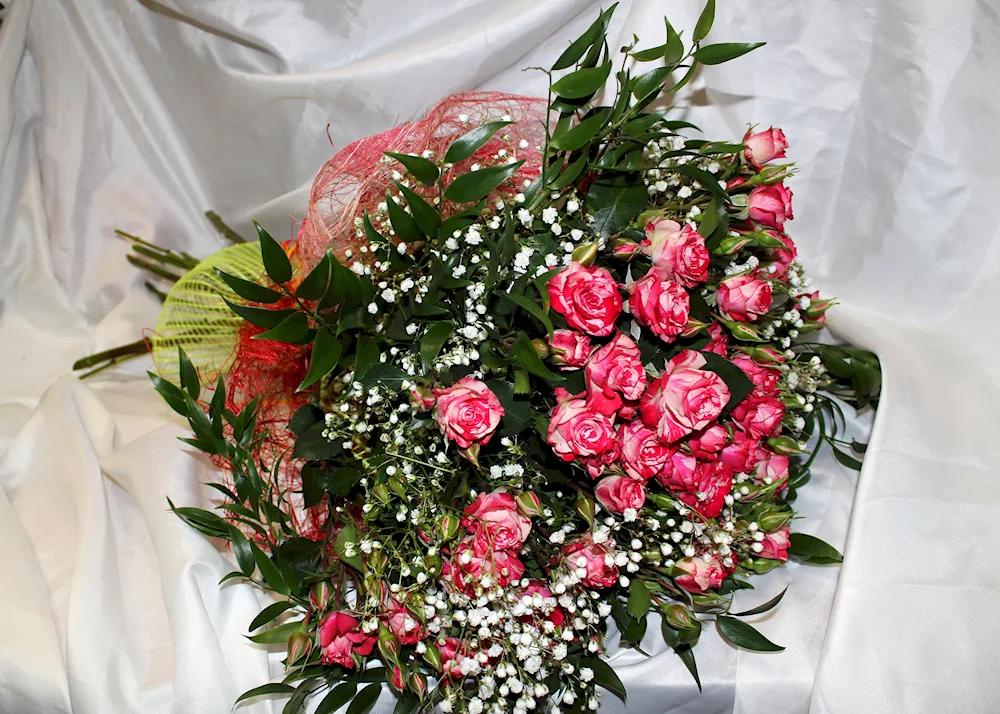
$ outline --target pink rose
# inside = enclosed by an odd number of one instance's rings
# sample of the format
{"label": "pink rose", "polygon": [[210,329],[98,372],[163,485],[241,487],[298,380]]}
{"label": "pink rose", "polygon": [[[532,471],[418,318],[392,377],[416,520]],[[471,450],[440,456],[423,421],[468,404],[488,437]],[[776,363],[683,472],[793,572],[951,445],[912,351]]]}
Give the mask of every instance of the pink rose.
{"label": "pink rose", "polygon": [[725,428],[719,425],[715,424],[699,432],[694,433],[687,442],[692,454],[698,459],[707,460],[711,459],[718,455],[729,442],[729,435]]}
{"label": "pink rose", "polygon": [[645,426],[641,420],[636,420],[624,425],[619,431],[618,437],[621,456],[621,464],[625,472],[634,479],[647,480],[657,475],[663,468],[671,454],[671,448],[663,444],[659,439],[656,432]]}
{"label": "pink rose", "polygon": [[661,440],[671,443],[694,431],[702,429],[718,416],[729,401],[730,393],[724,381],[715,373],[701,369],[706,363],[705,358],[697,352],[686,349],[667,362],[663,374],[650,384],[640,402],[640,411],[645,425],[655,429]]}
{"label": "pink rose", "polygon": [[586,267],[575,261],[550,279],[547,286],[552,308],[564,316],[569,326],[595,336],[607,336],[613,331],[615,321],[621,313],[622,299],[613,276],[607,269],[600,267]]}
{"label": "pink rose", "polygon": [[645,229],[649,244],[652,263],[660,271],[662,276],[687,287],[693,287],[707,280],[710,257],[705,245],[705,240],[694,228],[686,224],[682,227],[676,221],[662,219],[648,224]]}
{"label": "pink rose", "polygon": [[498,586],[505,587],[511,582],[520,580],[524,572],[524,564],[508,551],[493,551],[488,544],[472,536],[468,536],[455,548],[453,556],[448,564],[446,574],[450,575],[455,586],[466,595],[475,596],[477,588],[488,590]]}
{"label": "pink rose", "polygon": [[585,392],[578,395],[570,395],[564,388],[555,388],[557,404],[551,413],[547,439],[556,454],[566,462],[581,457],[597,456],[613,449],[616,435],[612,421],[606,416],[590,408],[584,398]]}
{"label": "pink rose", "polygon": [[755,439],[773,436],[779,431],[784,413],[784,404],[775,397],[758,394],[754,392],[733,409],[732,415],[737,424],[746,434]]}
{"label": "pink rose", "polygon": [[716,294],[717,304],[720,312],[726,319],[740,321],[755,321],[758,317],[767,313],[772,301],[772,289],[769,282],[759,279],[755,274],[745,273],[726,279],[720,283]]}
{"label": "pink rose", "polygon": [[435,417],[443,434],[455,442],[462,448],[469,448],[474,442],[485,446],[490,440],[505,412],[495,394],[483,383],[467,376],[462,378],[449,388],[433,390],[437,400]]}
{"label": "pink rose", "polygon": [[757,457],[759,445],[758,441],[739,430],[735,430],[732,434],[732,442],[722,449],[720,458],[731,471],[738,473],[749,473],[753,470]]}
{"label": "pink rose", "polygon": [[483,552],[506,550],[517,550],[523,545],[531,529],[531,521],[518,511],[516,499],[512,494],[500,492],[479,494],[473,503],[465,509],[461,525],[474,534],[475,540],[483,542],[477,544],[477,550]]}
{"label": "pink rose", "polygon": [[785,158],[785,150],[788,146],[785,136],[780,128],[773,128],[752,134],[748,131],[743,141],[746,147],[744,153],[748,161],[758,169],[765,163],[777,158]]}
{"label": "pink rose", "polygon": [[672,342],[683,330],[688,320],[690,309],[690,298],[686,290],[679,284],[664,278],[658,269],[654,267],[644,277],[630,285],[629,308],[636,322],[651,329],[656,335],[666,342]]}
{"label": "pink rose", "polygon": [[714,518],[720,515],[725,505],[725,497],[732,492],[733,474],[722,461],[703,463],[697,462],[694,457],[679,451],[672,456],[663,473],[658,479],[674,496],[697,511],[706,518]]}
{"label": "pink rose", "polygon": [[800,308],[808,323],[824,324],[827,320],[825,313],[835,302],[829,299],[822,299],[818,291],[813,292],[796,296],[796,301],[801,301],[804,297],[809,300],[808,307]]}
{"label": "pink rose", "polygon": [[754,468],[755,480],[758,484],[768,484],[779,483],[779,489],[789,477],[789,456],[777,454],[767,449],[759,448]]}
{"label": "pink rose", "polygon": [[641,360],[639,349],[631,338],[619,332],[612,341],[595,351],[586,365],[587,404],[593,409],[609,417],[614,415],[623,405],[623,399],[638,400],[646,386],[646,375]]}
{"label": "pink rose", "polygon": [[617,259],[627,262],[633,259],[640,252],[640,245],[634,241],[622,240],[616,242],[612,247],[612,256]]}
{"label": "pink rose", "polygon": [[754,384],[761,393],[772,396],[777,395],[777,385],[781,374],[779,370],[759,364],[748,355],[740,352],[729,360],[738,366]]}
{"label": "pink rose", "polygon": [[607,476],[600,480],[595,489],[595,499],[610,512],[620,514],[630,508],[638,511],[642,506],[645,500],[645,489],[642,481],[626,476]]}
{"label": "pink rose", "polygon": [[728,340],[728,336],[723,330],[721,324],[717,322],[713,322],[707,329],[710,340],[701,350],[705,352],[712,352],[723,357],[727,357]]}
{"label": "pink rose", "polygon": [[592,351],[591,338],[580,331],[556,329],[549,341],[550,353],[550,361],[564,371],[579,369],[584,366]]}
{"label": "pink rose", "polygon": [[675,581],[678,586],[694,594],[704,594],[710,589],[720,587],[725,578],[735,570],[735,566],[728,568],[724,567],[717,555],[712,554],[710,562],[706,562],[700,555],[682,560],[676,564],[677,568],[684,570],[686,574],[675,577]]}
{"label": "pink rose", "polygon": [[332,612],[322,620],[319,629],[319,640],[322,651],[321,660],[327,664],[336,663],[348,668],[354,668],[354,654],[365,656],[370,654],[376,642],[376,637],[372,634],[365,634],[361,632],[358,620],[344,612]]}
{"label": "pink rose", "polygon": [[391,607],[385,619],[386,626],[405,646],[414,644],[426,636],[419,620],[404,606],[396,601],[392,601]]}
{"label": "pink rose", "polygon": [[452,637],[446,637],[443,644],[439,643],[438,646],[441,658],[442,667],[442,671],[445,677],[455,680],[460,680],[466,676],[461,669],[462,662],[471,656],[471,649],[467,643]]}
{"label": "pink rose", "polygon": [[792,205],[792,192],[781,183],[776,184],[760,186],[753,189],[750,193],[748,199],[749,217],[754,221],[765,226],[779,230],[783,229],[784,221],[793,219]]}
{"label": "pink rose", "polygon": [[586,574],[580,579],[584,587],[595,589],[602,589],[614,585],[618,579],[619,572],[613,561],[609,565],[605,557],[611,552],[608,546],[604,543],[599,544],[594,542],[591,535],[588,533],[578,539],[565,545],[563,549],[563,557],[573,569],[583,568]]}
{"label": "pink rose", "polygon": [[595,479],[601,476],[607,467],[615,463],[619,460],[620,456],[619,442],[616,433],[612,442],[606,451],[593,456],[587,456],[581,457],[580,461],[587,471],[591,478]]}
{"label": "pink rose", "polygon": [[763,550],[758,553],[759,557],[777,560],[784,562],[788,560],[788,550],[790,546],[790,535],[787,527],[766,535],[761,542]]}
{"label": "pink rose", "polygon": [[768,268],[768,275],[775,279],[780,279],[785,276],[791,263],[797,258],[797,248],[791,238],[783,233],[779,233],[774,231],[766,231],[768,234],[784,243],[785,247],[772,249],[770,252],[773,261]]}

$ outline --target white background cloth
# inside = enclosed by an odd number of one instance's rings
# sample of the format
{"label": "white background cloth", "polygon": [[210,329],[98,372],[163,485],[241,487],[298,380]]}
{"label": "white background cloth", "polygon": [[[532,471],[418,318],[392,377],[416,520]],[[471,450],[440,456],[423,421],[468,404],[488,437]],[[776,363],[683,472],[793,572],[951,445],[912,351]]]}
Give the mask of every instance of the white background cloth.
{"label": "white background cloth", "polygon": [[[131,340],[154,323],[159,305],[145,293],[114,227],[202,256],[221,246],[201,214],[212,207],[243,231],[257,217],[278,236],[290,236],[314,174],[336,146],[417,116],[449,92],[479,88],[541,94],[545,77],[520,68],[547,64],[592,21],[598,6],[588,0],[15,0],[0,30],[0,711],[12,714],[227,713],[240,692],[281,675],[276,659],[242,637],[264,598],[243,584],[215,585],[230,568],[223,553],[166,511],[166,496],[181,504],[204,502],[211,469],[175,440],[184,431],[149,387],[143,360],[81,384],[67,372],[75,357]],[[730,0],[720,4],[713,40],[766,40],[769,45],[736,62],[703,72],[684,112],[716,139],[738,138],[748,122],[783,126],[802,171],[792,182],[797,218],[790,229],[818,286],[841,301],[830,320],[840,337],[879,352],[885,371],[883,401],[861,479],[826,460],[800,498],[800,528],[846,549],[843,568],[789,567],[761,579],[739,604],[758,604],[791,583],[783,604],[754,624],[788,650],[770,656],[738,652],[707,631],[697,651],[706,693],[699,694],[674,655],[615,655],[635,714],[678,712],[994,712],[1000,709],[998,521],[1000,442],[995,436],[1000,390],[995,365],[998,262],[1000,16],[994,2],[881,0]],[[661,42],[663,12],[690,33],[700,0],[621,3],[611,32],[615,49],[639,33],[647,46]],[[245,711],[280,712],[281,703],[263,700]],[[608,695],[604,712],[624,710]],[[662,653],[652,630],[647,646]]]}

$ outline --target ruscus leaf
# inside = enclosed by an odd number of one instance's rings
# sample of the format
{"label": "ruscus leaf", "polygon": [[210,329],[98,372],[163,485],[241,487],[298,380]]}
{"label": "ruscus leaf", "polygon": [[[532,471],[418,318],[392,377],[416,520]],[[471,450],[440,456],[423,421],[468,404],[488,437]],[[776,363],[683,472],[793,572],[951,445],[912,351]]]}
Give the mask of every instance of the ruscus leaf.
{"label": "ruscus leaf", "polygon": [[732,60],[766,44],[765,42],[759,42],[755,43],[722,43],[703,46],[696,50],[694,55],[697,60],[703,64],[708,65],[717,65]]}
{"label": "ruscus leaf", "polygon": [[216,269],[216,274],[240,297],[248,301],[265,304],[272,304],[279,301],[282,297],[281,293],[247,280],[229,274],[219,269]]}
{"label": "ruscus leaf", "polygon": [[280,285],[290,280],[292,276],[292,268],[289,258],[282,247],[258,222],[253,221],[258,233],[261,249],[262,258],[266,272],[273,282]]}
{"label": "ruscus leaf", "polygon": [[459,176],[445,189],[445,197],[457,203],[473,203],[485,197],[516,172],[524,162],[520,161],[510,164],[485,168]]}
{"label": "ruscus leaf", "polygon": [[775,644],[770,641],[750,625],[733,617],[720,615],[717,618],[717,627],[721,635],[727,640],[733,644],[748,650],[764,652],[783,651],[784,647]]}
{"label": "ruscus leaf", "polygon": [[444,161],[451,164],[456,164],[470,157],[492,138],[497,131],[514,122],[508,121],[494,121],[485,123],[467,132],[455,140],[449,147],[445,154]]}
{"label": "ruscus leaf", "polygon": [[420,182],[428,186],[433,186],[437,180],[439,175],[439,169],[434,163],[425,158],[416,155],[404,154],[393,152],[384,152],[389,156],[400,162],[407,170],[412,175]]}

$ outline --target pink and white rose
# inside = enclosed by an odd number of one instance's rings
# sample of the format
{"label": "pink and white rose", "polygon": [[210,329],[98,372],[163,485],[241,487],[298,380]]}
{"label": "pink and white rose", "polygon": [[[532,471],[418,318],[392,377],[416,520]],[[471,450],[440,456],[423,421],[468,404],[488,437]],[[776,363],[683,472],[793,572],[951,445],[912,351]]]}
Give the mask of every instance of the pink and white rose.
{"label": "pink and white rose", "polygon": [[612,416],[623,406],[624,400],[638,400],[646,387],[646,374],[642,363],[639,349],[632,339],[619,332],[612,341],[595,351],[586,365],[587,405],[606,416]]}
{"label": "pink and white rose", "polygon": [[762,225],[781,231],[786,220],[793,220],[792,199],[792,192],[781,183],[761,186],[753,188],[748,197],[749,218]]}
{"label": "pink and white rose", "polygon": [[475,595],[477,587],[488,590],[495,586],[505,587],[510,583],[521,579],[525,570],[523,563],[507,550],[492,550],[486,542],[473,536],[467,536],[455,549],[446,571],[450,575],[455,586],[466,595]]}
{"label": "pink and white rose", "polygon": [[784,405],[780,400],[772,396],[758,394],[754,391],[732,410],[732,417],[740,428],[749,436],[754,439],[758,439],[773,436],[780,430],[782,419],[784,415]]}
{"label": "pink and white rose", "polygon": [[602,478],[598,483],[595,489],[595,498],[609,512],[619,514],[630,508],[638,511],[642,506],[645,500],[645,489],[642,481],[626,476],[619,476],[613,475]]}
{"label": "pink and white rose", "polygon": [[482,542],[477,545],[477,550],[517,550],[523,545],[531,529],[531,520],[520,513],[515,497],[509,493],[496,491],[491,493],[480,493],[472,504],[465,509],[461,525],[471,532],[476,540]]}
{"label": "pink and white rose", "polygon": [[467,376],[457,381],[453,386],[444,389],[434,388],[434,394],[437,399],[435,417],[442,432],[446,437],[454,441],[462,448],[468,448],[474,443],[485,445],[490,441],[505,412],[496,396],[484,383]]}
{"label": "pink and white rose", "polygon": [[662,276],[687,287],[693,287],[707,280],[710,257],[706,247],[704,238],[691,226],[686,224],[682,226],[674,220],[661,219],[647,224],[645,229],[652,263],[661,272]]}
{"label": "pink and white rose", "polygon": [[789,456],[775,453],[765,448],[759,448],[754,468],[755,482],[759,484],[769,484],[778,483],[780,489],[789,477]]}
{"label": "pink and white rose", "polygon": [[678,586],[694,594],[703,594],[712,589],[720,587],[725,579],[735,570],[735,558],[733,567],[725,567],[717,555],[713,554],[710,561],[706,562],[700,555],[682,560],[676,564],[677,568],[684,570],[685,574],[674,578]]}
{"label": "pink and white rose", "polygon": [[629,308],[636,322],[650,329],[665,342],[672,342],[684,329],[688,321],[690,310],[690,298],[687,292],[680,284],[665,278],[655,266],[642,278],[630,285]]}
{"label": "pink and white rose", "polygon": [[694,433],[687,442],[692,454],[698,459],[709,460],[717,456],[729,442],[729,434],[726,429],[717,423],[699,432]]}
{"label": "pink and white rose", "polygon": [[752,134],[748,131],[743,141],[745,148],[744,153],[748,161],[759,169],[764,164],[776,158],[784,158],[788,143],[785,136],[780,128],[771,127],[767,130],[758,132]]}
{"label": "pink and white rose", "polygon": [[339,664],[347,668],[354,668],[354,655],[367,656],[371,653],[376,641],[375,634],[366,634],[361,631],[359,620],[343,612],[332,612],[325,616],[319,626],[319,642],[321,650],[321,662],[328,664]]}
{"label": "pink and white rose", "polygon": [[626,474],[635,479],[648,480],[661,472],[670,457],[672,449],[664,444],[660,440],[655,431],[647,427],[640,418],[623,425],[618,434],[621,457],[621,464]]}
{"label": "pink and white rose", "polygon": [[708,344],[701,350],[705,352],[712,352],[723,357],[727,357],[728,339],[728,335],[723,329],[721,324],[717,322],[713,322],[707,329],[708,335],[710,339]]}
{"label": "pink and white rose", "polygon": [[587,405],[586,394],[570,395],[564,388],[556,388],[555,392],[557,403],[550,416],[547,440],[557,455],[565,461],[572,461],[581,457],[595,457],[613,449],[615,445],[616,435],[611,419]]}
{"label": "pink and white rose", "polygon": [[618,581],[619,571],[613,560],[605,558],[612,552],[605,543],[594,543],[592,535],[588,533],[580,538],[565,545],[562,552],[564,559],[575,569],[584,569],[586,574],[580,579],[584,587],[596,589],[603,589],[613,585]]}
{"label": "pink and white rose", "polygon": [[427,635],[420,622],[405,606],[400,603],[393,601],[385,619],[386,626],[400,641],[404,645],[410,645],[415,644]]}
{"label": "pink and white rose", "polygon": [[672,443],[692,432],[704,428],[719,415],[729,401],[730,391],[720,376],[703,368],[707,362],[702,355],[692,350],[685,350],[668,361],[662,374],[650,384],[640,401],[640,412],[646,425],[656,431],[661,440]]}
{"label": "pink and white rose", "polygon": [[730,470],[736,473],[749,473],[753,471],[756,462],[759,446],[759,441],[740,430],[734,430],[731,436],[732,440],[721,452],[720,458]]}
{"label": "pink and white rose", "polygon": [[717,305],[721,313],[726,319],[738,321],[756,321],[758,317],[767,313],[770,308],[772,300],[772,288],[769,282],[761,279],[752,273],[746,273],[728,278],[720,282],[716,295]]}
{"label": "pink and white rose", "polygon": [[748,355],[740,352],[729,360],[738,366],[754,384],[761,394],[773,396],[777,394],[777,386],[781,373],[778,369],[762,365],[754,360]]}
{"label": "pink and white rose", "polygon": [[764,549],[758,553],[759,557],[777,560],[784,562],[788,560],[788,550],[790,546],[790,536],[789,529],[786,527],[765,535],[764,539],[760,542]]}
{"label": "pink and white rose", "polygon": [[622,299],[617,284],[609,271],[601,267],[586,267],[575,261],[550,279],[547,286],[552,308],[564,317],[570,327],[595,336],[609,336],[613,330],[615,322],[622,310]]}
{"label": "pink and white rose", "polygon": [[550,354],[549,361],[564,371],[579,369],[585,365],[593,350],[590,337],[584,333],[574,330],[555,330],[549,341]]}

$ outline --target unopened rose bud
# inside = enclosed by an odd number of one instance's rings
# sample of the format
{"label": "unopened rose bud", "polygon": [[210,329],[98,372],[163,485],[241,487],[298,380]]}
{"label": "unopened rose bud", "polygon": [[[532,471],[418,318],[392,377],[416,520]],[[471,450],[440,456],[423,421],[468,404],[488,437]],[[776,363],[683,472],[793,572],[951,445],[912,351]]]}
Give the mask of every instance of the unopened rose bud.
{"label": "unopened rose bud", "polygon": [[646,498],[655,505],[658,509],[665,510],[673,510],[676,506],[676,501],[664,493],[652,492],[646,492]]}
{"label": "unopened rose bud", "polygon": [[400,646],[400,640],[390,631],[384,625],[380,625],[378,633],[378,645],[379,651],[382,657],[386,662],[397,663]]}
{"label": "unopened rose bud", "polygon": [[776,511],[764,514],[757,520],[760,527],[764,532],[769,533],[780,529],[786,526],[790,522],[791,514]]}
{"label": "unopened rose bud", "polygon": [[478,458],[481,448],[480,444],[478,442],[474,442],[468,447],[464,449],[459,449],[459,453],[466,459],[475,466],[479,468],[479,463]]}
{"label": "unopened rose bud", "polygon": [[677,630],[694,628],[700,625],[688,608],[679,604],[672,604],[666,608],[665,615],[667,622],[672,628]]}
{"label": "unopened rose bud", "polygon": [[433,391],[428,387],[419,387],[415,386],[410,389],[410,403],[413,409],[417,411],[428,411],[434,407],[435,403],[435,399],[433,395]]}
{"label": "unopened rose bud", "polygon": [[418,671],[412,671],[407,678],[407,684],[410,690],[422,700],[426,697],[428,688],[427,680],[425,676]]}
{"label": "unopened rose bud", "polygon": [[429,576],[435,576],[441,571],[442,565],[442,559],[436,554],[432,556],[424,556],[424,562],[425,570]]}
{"label": "unopened rose bud", "polygon": [[436,671],[440,671],[442,666],[441,654],[439,649],[435,644],[428,642],[426,645],[426,649],[423,654],[423,658],[431,668]]}
{"label": "unopened rose bud", "polygon": [[718,255],[730,255],[736,253],[750,243],[750,237],[745,235],[728,236],[723,239],[713,252]]}
{"label": "unopened rose bud", "polygon": [[767,439],[768,446],[774,451],[779,454],[787,455],[796,454],[803,454],[807,452],[798,441],[788,436],[780,436]]}
{"label": "unopened rose bud", "polygon": [[595,514],[595,505],[594,501],[581,494],[578,498],[576,504],[576,512],[591,526],[593,526]]}
{"label": "unopened rose bud", "polygon": [[727,322],[727,326],[729,326],[735,338],[746,341],[763,341],[755,328],[745,323],[739,322]]}
{"label": "unopened rose bud", "polygon": [[755,573],[760,574],[766,573],[782,564],[782,561],[777,559],[761,558],[753,558],[750,562],[750,566]]}
{"label": "unopened rose bud", "polygon": [[325,611],[330,601],[332,593],[332,589],[328,581],[323,581],[313,585],[310,591],[310,604],[316,610],[321,612]]}
{"label": "unopened rose bud", "polygon": [[549,346],[546,340],[540,338],[536,338],[531,341],[537,355],[542,359],[544,359],[548,357],[550,353]]}
{"label": "unopened rose bud", "polygon": [[640,244],[627,239],[619,238],[614,241],[612,248],[612,257],[618,260],[625,261],[630,261],[640,253]]}
{"label": "unopened rose bud", "polygon": [[596,242],[581,245],[575,249],[572,255],[572,260],[586,267],[592,267],[595,261],[598,253],[598,247]]}
{"label": "unopened rose bud", "polygon": [[287,668],[293,665],[301,659],[307,656],[311,649],[312,645],[311,638],[304,632],[299,631],[290,636],[287,643],[287,658],[285,666]]}
{"label": "unopened rose bud", "polygon": [[378,501],[384,504],[389,502],[391,495],[388,486],[384,483],[379,483],[372,488],[372,493]]}
{"label": "unopened rose bud", "polygon": [[755,245],[766,248],[787,249],[786,243],[774,233],[770,231],[761,231],[754,234],[753,241]]}
{"label": "unopened rose bud", "polygon": [[451,541],[457,534],[461,524],[460,520],[456,515],[448,514],[440,518],[438,522],[438,533],[444,541]]}
{"label": "unopened rose bud", "polygon": [[387,483],[390,490],[398,496],[405,499],[407,495],[406,490],[405,480],[397,474],[390,478]]}
{"label": "unopened rose bud", "polygon": [[543,510],[542,506],[538,497],[534,492],[521,492],[515,498],[518,509],[523,515],[530,518],[540,515]]}
{"label": "unopened rose bud", "polygon": [[397,665],[392,668],[392,669],[389,681],[391,687],[397,692],[402,692],[406,686],[406,679],[405,674],[401,668]]}
{"label": "unopened rose bud", "polygon": [[680,332],[681,337],[688,338],[698,334],[707,328],[709,324],[693,318],[689,318],[681,333]]}
{"label": "unopened rose bud", "polygon": [[764,363],[782,363],[786,360],[783,354],[771,348],[763,347],[751,347],[745,351],[756,361]]}

